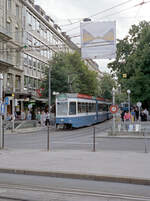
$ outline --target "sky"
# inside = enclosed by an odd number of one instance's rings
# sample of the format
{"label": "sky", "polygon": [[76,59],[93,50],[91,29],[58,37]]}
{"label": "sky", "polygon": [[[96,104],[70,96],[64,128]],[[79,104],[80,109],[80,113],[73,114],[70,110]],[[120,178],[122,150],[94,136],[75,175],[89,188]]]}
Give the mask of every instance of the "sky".
{"label": "sky", "polygon": [[[128,33],[130,27],[134,24],[138,25],[140,21],[145,20],[150,21],[150,16],[149,12],[150,8],[150,0],[119,0],[121,1],[115,0],[35,0],[35,4],[39,5],[45,10],[46,14],[50,16],[55,22],[57,24],[61,27],[62,31],[66,32],[71,38],[73,42],[80,46],[80,22],[82,22],[84,18],[90,18],[92,22],[101,21],[116,21],[116,39],[123,39]],[[103,72],[110,72],[106,65],[114,60],[101,59],[97,59],[99,60],[95,60],[99,65],[99,69]]]}

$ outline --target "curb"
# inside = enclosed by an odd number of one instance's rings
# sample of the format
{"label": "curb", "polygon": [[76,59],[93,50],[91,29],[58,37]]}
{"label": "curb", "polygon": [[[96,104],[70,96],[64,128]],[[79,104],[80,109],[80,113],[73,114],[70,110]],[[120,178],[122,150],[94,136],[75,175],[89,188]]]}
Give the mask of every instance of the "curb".
{"label": "curb", "polygon": [[118,139],[116,138],[121,139],[150,139],[150,136],[96,136],[96,138],[113,138]]}
{"label": "curb", "polygon": [[44,176],[45,176],[61,178],[79,179],[89,180],[100,181],[112,182],[123,183],[135,184],[144,185],[150,185],[150,179],[141,178],[131,177],[118,176],[108,175],[101,175],[85,174],[71,173],[59,172],[37,171],[32,170],[14,169],[10,169],[0,168],[0,173],[4,173],[24,175]]}
{"label": "curb", "polygon": [[[8,131],[5,131],[5,134],[13,134],[11,135],[18,134],[22,134],[33,133],[42,131],[46,131],[47,129],[47,127],[39,127],[35,129],[28,128],[26,129],[22,129],[14,130],[14,132],[10,131],[12,130]],[[52,127],[51,129],[53,129]]]}

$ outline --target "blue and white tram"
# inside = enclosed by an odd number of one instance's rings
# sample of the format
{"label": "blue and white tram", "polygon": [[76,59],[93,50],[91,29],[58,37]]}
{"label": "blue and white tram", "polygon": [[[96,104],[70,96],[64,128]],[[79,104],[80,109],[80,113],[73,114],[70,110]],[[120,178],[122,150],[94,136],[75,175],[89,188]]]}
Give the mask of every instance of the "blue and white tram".
{"label": "blue and white tram", "polygon": [[83,94],[75,93],[68,93],[64,94],[60,94],[56,96],[56,126],[57,128],[60,124],[67,128],[76,128],[85,126],[89,126],[106,120],[111,118],[112,117],[109,111],[109,107],[111,104],[110,102],[106,101],[102,98],[98,98]]}

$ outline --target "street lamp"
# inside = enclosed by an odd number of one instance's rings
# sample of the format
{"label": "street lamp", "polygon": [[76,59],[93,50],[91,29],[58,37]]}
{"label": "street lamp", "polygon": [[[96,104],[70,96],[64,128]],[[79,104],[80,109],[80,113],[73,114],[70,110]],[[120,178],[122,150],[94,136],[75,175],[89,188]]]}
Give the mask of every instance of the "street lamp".
{"label": "street lamp", "polygon": [[113,105],[115,105],[115,88],[113,86],[112,90],[113,100]]}
{"label": "street lamp", "polygon": [[130,96],[131,92],[129,88],[127,91],[128,97],[128,110],[130,114]]}

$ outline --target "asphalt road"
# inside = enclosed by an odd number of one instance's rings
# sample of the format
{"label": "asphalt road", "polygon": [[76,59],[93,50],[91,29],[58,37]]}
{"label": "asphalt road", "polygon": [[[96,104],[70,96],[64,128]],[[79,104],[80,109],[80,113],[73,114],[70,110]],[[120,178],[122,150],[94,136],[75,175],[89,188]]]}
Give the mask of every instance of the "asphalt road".
{"label": "asphalt road", "polygon": [[[93,127],[86,127],[84,128],[77,129],[71,130],[59,130],[51,129],[50,132],[50,141],[49,139],[50,145],[49,143],[50,150],[83,150],[88,151],[93,150]],[[109,129],[112,125],[112,121],[106,121],[104,122],[96,125],[95,134],[96,138],[95,139],[96,144],[95,145],[97,151],[104,150],[112,150],[131,151],[144,152],[145,150],[145,141],[144,139],[117,138],[113,137],[113,138],[102,137],[104,138],[99,137],[102,133]],[[25,134],[9,134],[5,135],[5,142],[4,147],[7,149],[33,149],[46,150],[47,148],[47,128],[44,128],[42,131],[29,133]],[[150,151],[150,139],[147,139],[146,142],[147,147],[147,151]]]}
{"label": "asphalt road", "polygon": [[76,201],[74,200],[83,201],[124,201],[137,200],[142,201],[144,197],[146,201],[150,199],[150,186],[127,184],[109,182],[89,181],[85,180],[71,179],[57,178],[37,176],[18,175],[10,174],[0,174],[0,198],[4,197],[11,198],[16,198],[16,200],[26,200],[26,201],[30,200],[34,201],[43,200],[48,201],[46,200],[59,201]]}

